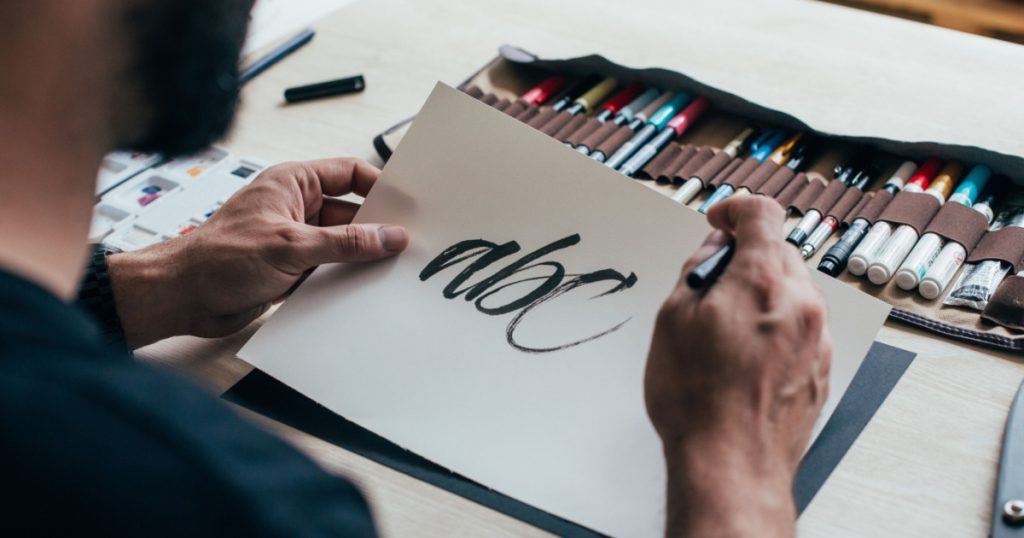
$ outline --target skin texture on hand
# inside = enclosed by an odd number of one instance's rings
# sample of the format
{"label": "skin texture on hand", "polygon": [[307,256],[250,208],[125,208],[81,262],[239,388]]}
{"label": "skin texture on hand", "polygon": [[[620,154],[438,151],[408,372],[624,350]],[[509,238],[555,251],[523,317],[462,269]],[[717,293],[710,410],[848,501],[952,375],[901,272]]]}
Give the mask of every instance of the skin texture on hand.
{"label": "skin texture on hand", "polygon": [[224,336],[240,330],[281,299],[314,267],[326,263],[375,261],[396,255],[408,246],[408,236],[403,227],[381,224],[350,225],[359,205],[334,198],[351,193],[366,197],[381,171],[361,160],[340,158],[300,163],[287,163],[267,169],[248,186],[239,191],[202,226],[188,235],[138,251],[109,257],[113,293],[129,347],[136,348],[170,336],[185,334],[207,337]]}
{"label": "skin texture on hand", "polygon": [[[824,299],[796,250],[783,241],[783,212],[775,201],[751,196],[725,201],[710,209],[708,219],[717,230],[684,266],[679,283],[659,312],[645,375],[645,394],[648,413],[663,443],[668,471],[668,536],[793,536],[796,518],[791,493],[793,477],[827,394],[831,352]],[[736,240],[736,254],[716,284],[702,292],[687,288],[684,275],[726,243],[731,235]]]}

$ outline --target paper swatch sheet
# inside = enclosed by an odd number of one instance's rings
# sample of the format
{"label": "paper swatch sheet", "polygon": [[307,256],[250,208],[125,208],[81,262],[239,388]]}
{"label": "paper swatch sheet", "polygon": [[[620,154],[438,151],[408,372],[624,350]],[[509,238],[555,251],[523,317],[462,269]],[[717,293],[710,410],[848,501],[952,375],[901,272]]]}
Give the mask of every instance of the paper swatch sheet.
{"label": "paper swatch sheet", "polygon": [[[315,272],[240,352],[239,356],[337,413],[421,455],[500,492],[600,532],[618,536],[654,536],[662,534],[665,509],[663,459],[659,441],[645,413],[641,380],[657,309],[677,281],[681,265],[711,230],[701,215],[565,147],[558,142],[453,89],[439,83],[357,216],[359,222],[403,223],[413,238],[409,249],[396,259],[374,264],[323,266]],[[831,413],[888,313],[888,306],[823,275],[816,275],[829,301],[835,351],[829,407]]]}

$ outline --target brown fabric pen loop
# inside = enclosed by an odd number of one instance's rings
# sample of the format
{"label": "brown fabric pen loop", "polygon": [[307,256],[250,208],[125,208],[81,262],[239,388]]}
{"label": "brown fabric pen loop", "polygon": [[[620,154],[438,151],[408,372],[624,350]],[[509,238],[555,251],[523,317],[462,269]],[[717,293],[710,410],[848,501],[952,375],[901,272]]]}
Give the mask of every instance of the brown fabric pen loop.
{"label": "brown fabric pen loop", "polygon": [[841,181],[835,180],[830,180],[822,192],[806,207],[802,210],[805,212],[810,209],[814,209],[822,215],[827,215],[840,198],[851,188]]}
{"label": "brown fabric pen loop", "polygon": [[714,177],[724,170],[734,159],[724,152],[718,152],[686,178],[680,176],[680,180],[687,181],[692,178],[698,178],[702,183],[702,187],[706,188]]}
{"label": "brown fabric pen loop", "polygon": [[488,105],[492,106],[500,100],[494,93],[490,93],[480,97],[480,101]]}
{"label": "brown fabric pen loop", "polygon": [[843,227],[849,227],[852,222],[857,219],[865,207],[874,199],[875,193],[864,193],[860,198],[856,205],[848,212],[844,218],[840,219],[840,222]]}
{"label": "brown fabric pen loop", "polygon": [[538,129],[549,121],[558,113],[549,106],[542,106],[536,114],[529,120],[528,125]]}
{"label": "brown fabric pen loop", "polygon": [[960,244],[969,253],[973,250],[987,230],[988,226],[987,219],[980,213],[964,205],[954,202],[944,204],[925,229],[925,233],[935,233],[942,237]]}
{"label": "brown fabric pen loop", "polygon": [[566,122],[564,126],[557,130],[552,136],[558,141],[565,142],[571,134],[583,126],[587,119],[586,116],[581,115],[571,116],[568,122]]}
{"label": "brown fabric pen loop", "polygon": [[1011,275],[1004,280],[997,289],[983,311],[981,317],[993,323],[1018,331],[1024,330],[1024,276]]}
{"label": "brown fabric pen loop", "polygon": [[828,211],[823,213],[827,216],[830,216],[836,219],[840,224],[844,224],[847,217],[851,212],[861,201],[864,197],[864,193],[859,189],[852,187],[848,187],[837,202],[836,201]]}
{"label": "brown fabric pen loop", "polygon": [[595,150],[600,152],[607,157],[612,155],[612,153],[633,136],[634,132],[627,125],[622,125],[596,147]]}
{"label": "brown fabric pen loop", "polygon": [[774,199],[784,208],[788,208],[791,204],[798,196],[812,181],[803,172],[795,176],[782,190]]}
{"label": "brown fabric pen loop", "polygon": [[525,110],[526,110],[528,106],[526,102],[520,99],[518,99],[503,109],[503,112],[513,117],[515,117]]}
{"label": "brown fabric pen loop", "polygon": [[731,174],[743,164],[743,159],[738,158],[734,158],[707,182],[705,182],[705,188],[709,185],[716,188],[721,185]]}
{"label": "brown fabric pen loop", "polygon": [[658,178],[662,171],[666,169],[673,159],[681,153],[685,149],[681,145],[674,143],[670,143],[641,170],[633,176],[638,179],[649,179]]}
{"label": "brown fabric pen loop", "polygon": [[535,105],[531,105],[516,115],[515,118],[521,122],[528,124],[540,111],[541,107]]}
{"label": "brown fabric pen loop", "polygon": [[541,132],[549,136],[553,136],[574,117],[563,111],[558,113],[557,113],[539,128]]}
{"label": "brown fabric pen loop", "polygon": [[735,186],[738,188],[742,187],[753,193],[775,173],[779,170],[779,166],[771,161],[765,161],[744,179],[740,184]]}
{"label": "brown fabric pen loop", "polygon": [[985,260],[999,260],[1013,266],[1013,271],[1018,272],[1024,269],[1022,262],[1024,258],[1024,228],[1012,226],[986,233],[980,240],[967,258],[966,263],[974,263]]}
{"label": "brown fabric pen loop", "polygon": [[479,99],[484,96],[484,92],[479,87],[475,85],[471,85],[464,90],[464,93],[476,99]]}
{"label": "brown fabric pen loop", "polygon": [[881,190],[874,193],[870,201],[860,210],[855,218],[863,218],[873,225],[883,211],[893,199],[893,194],[888,191]]}
{"label": "brown fabric pen loop", "polygon": [[920,234],[922,233],[941,206],[940,202],[934,197],[929,194],[908,192],[904,191],[895,196],[891,203],[884,209],[878,219],[884,221],[899,225],[905,224],[911,226]]}
{"label": "brown fabric pen loop", "polygon": [[621,127],[610,122],[606,122],[598,127],[595,131],[582,140],[578,145],[586,147],[589,150],[593,150],[600,144],[609,138],[613,134]]}
{"label": "brown fabric pen loop", "polygon": [[674,183],[681,184],[694,175],[695,172],[714,157],[716,152],[715,148],[708,146],[704,146],[697,151],[695,155],[680,167],[674,174],[672,178]]}
{"label": "brown fabric pen loop", "polygon": [[564,141],[574,147],[578,145],[588,136],[599,128],[599,127],[604,125],[595,118],[587,118],[583,125],[566,138]]}
{"label": "brown fabric pen loop", "polygon": [[728,177],[724,180],[724,184],[736,187],[742,183],[752,172],[760,166],[761,162],[752,157],[749,157]]}
{"label": "brown fabric pen loop", "polygon": [[492,105],[496,110],[503,111],[511,104],[510,100],[506,98],[502,98]]}
{"label": "brown fabric pen loop", "polygon": [[753,191],[759,194],[774,198],[789,184],[796,174],[793,169],[786,167],[781,167],[763,184]]}
{"label": "brown fabric pen loop", "polygon": [[658,183],[672,183],[676,182],[674,176],[678,176],[677,171],[684,167],[698,153],[698,147],[691,145],[687,145],[659,173],[657,177]]}

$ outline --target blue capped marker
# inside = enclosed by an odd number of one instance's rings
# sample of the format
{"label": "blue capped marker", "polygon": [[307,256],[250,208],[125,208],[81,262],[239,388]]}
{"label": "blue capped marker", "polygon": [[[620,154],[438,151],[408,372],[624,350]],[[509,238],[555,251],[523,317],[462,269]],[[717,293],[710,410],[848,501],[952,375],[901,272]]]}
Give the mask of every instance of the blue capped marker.
{"label": "blue capped marker", "polygon": [[[754,143],[757,145],[750,157],[761,163],[770,156],[786,139],[787,135],[786,131],[778,129],[773,129],[763,134],[760,139]],[[722,183],[701,206],[698,211],[704,215],[711,207],[732,195],[735,191],[735,187]]]}
{"label": "blue capped marker", "polygon": [[686,92],[681,92],[657,111],[636,134],[626,142],[604,163],[614,169],[620,168],[630,156],[664,128],[671,119],[685,106],[693,99],[692,95]]}
{"label": "blue capped marker", "polygon": [[988,167],[980,164],[973,167],[966,177],[962,181],[949,198],[947,202],[955,202],[968,207],[971,207],[977,199],[980,192],[982,191],[992,175],[992,170]]}

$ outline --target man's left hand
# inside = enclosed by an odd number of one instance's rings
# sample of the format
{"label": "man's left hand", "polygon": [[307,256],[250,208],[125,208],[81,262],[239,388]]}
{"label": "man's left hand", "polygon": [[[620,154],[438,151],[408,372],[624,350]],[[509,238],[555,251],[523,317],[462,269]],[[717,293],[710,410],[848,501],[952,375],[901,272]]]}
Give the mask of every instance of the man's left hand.
{"label": "man's left hand", "polygon": [[351,224],[359,205],[334,198],[351,193],[366,197],[381,171],[361,160],[340,158],[300,163],[287,163],[270,168],[229,200],[204,225],[184,236],[135,252],[110,256],[109,261],[113,292],[128,346],[133,349],[170,336],[188,334],[206,337],[226,336],[244,327],[285,296],[312,268],[325,263],[374,261],[396,255],[408,246],[408,233],[400,226],[381,224]]}

